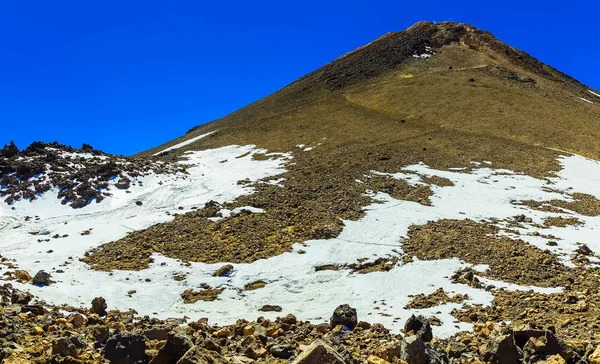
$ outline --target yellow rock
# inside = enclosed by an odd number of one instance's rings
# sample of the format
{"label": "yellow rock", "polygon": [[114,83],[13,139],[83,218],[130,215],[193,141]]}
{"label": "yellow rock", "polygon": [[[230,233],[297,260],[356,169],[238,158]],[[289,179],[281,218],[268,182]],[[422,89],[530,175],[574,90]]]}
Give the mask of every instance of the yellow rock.
{"label": "yellow rock", "polygon": [[243,329],[243,335],[248,336],[252,335],[253,334],[255,330],[254,325],[250,324],[248,325],[246,325]]}
{"label": "yellow rock", "polygon": [[561,356],[557,354],[558,355],[553,355],[546,358],[546,363],[549,364],[566,364],[566,362]]}
{"label": "yellow rock", "polygon": [[57,326],[58,325],[62,325],[61,324],[63,325],[67,323],[67,319],[63,318],[58,318],[58,320],[57,318],[55,322]]}
{"label": "yellow rock", "polygon": [[569,340],[568,342],[567,340],[567,345],[571,348],[576,351],[585,351],[585,349],[587,345],[588,344],[580,340]]}
{"label": "yellow rock", "polygon": [[227,337],[231,335],[231,333],[229,329],[224,327],[213,333],[213,336],[220,338],[222,338]]}
{"label": "yellow rock", "polygon": [[272,326],[268,328],[267,327],[266,334],[267,336],[276,338],[277,337],[281,336],[284,333],[282,329],[276,326]]}
{"label": "yellow rock", "polygon": [[26,282],[31,280],[32,278],[28,272],[24,270],[17,270],[14,272],[14,276],[17,280]]}
{"label": "yellow rock", "polygon": [[383,359],[373,355],[372,355],[368,357],[367,362],[369,364],[389,364],[391,363]]}
{"label": "yellow rock", "polygon": [[43,328],[42,328],[38,326],[35,326],[33,330],[35,335],[36,335],[40,336],[44,334],[44,332]]}
{"label": "yellow rock", "polygon": [[588,362],[591,364],[600,364],[600,344],[595,350],[588,358]]}

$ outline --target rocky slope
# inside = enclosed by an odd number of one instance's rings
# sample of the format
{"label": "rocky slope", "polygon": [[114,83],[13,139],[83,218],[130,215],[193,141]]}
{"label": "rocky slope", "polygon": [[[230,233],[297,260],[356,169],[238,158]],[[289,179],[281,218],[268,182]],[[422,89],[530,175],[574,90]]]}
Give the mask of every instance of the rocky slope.
{"label": "rocky slope", "polygon": [[[0,271],[11,283],[2,289],[5,328],[1,336],[7,362],[218,363],[222,362],[373,363],[399,362],[598,363],[600,248],[600,93],[498,40],[489,33],[464,24],[421,22],[402,32],[391,33],[341,57],[266,98],[215,121],[191,129],[185,136],[131,158],[110,156],[86,146],[79,150],[56,144],[35,143],[23,151],[10,144],[0,152],[1,178],[0,242],[5,257]],[[92,311],[81,307],[100,294],[118,309],[105,314],[98,299]],[[26,291],[46,302],[38,305]],[[48,271],[32,278],[28,272]]]}

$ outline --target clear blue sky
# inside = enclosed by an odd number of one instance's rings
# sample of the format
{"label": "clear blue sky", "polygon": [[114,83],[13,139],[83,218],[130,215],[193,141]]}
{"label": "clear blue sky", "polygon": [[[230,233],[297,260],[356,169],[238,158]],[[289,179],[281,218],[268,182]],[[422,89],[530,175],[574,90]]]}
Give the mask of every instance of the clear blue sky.
{"label": "clear blue sky", "polygon": [[14,139],[22,149],[34,140],[53,141],[80,146],[83,141],[108,152],[128,155],[157,145],[181,135],[191,127],[220,117],[269,94],[322,65],[389,31],[399,31],[420,20],[466,22],[494,33],[499,39],[525,51],[592,87],[600,88],[599,6],[595,0],[577,1],[399,1],[328,1],[324,0],[282,1],[92,1],[0,0],[0,146]]}

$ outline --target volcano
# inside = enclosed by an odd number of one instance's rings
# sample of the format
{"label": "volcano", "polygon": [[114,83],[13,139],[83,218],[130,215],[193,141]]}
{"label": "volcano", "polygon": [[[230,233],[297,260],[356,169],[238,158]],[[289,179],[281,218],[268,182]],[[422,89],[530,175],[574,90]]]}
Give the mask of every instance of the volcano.
{"label": "volcano", "polygon": [[[389,33],[299,79],[271,95],[218,120],[193,127],[182,137],[131,157],[111,156],[84,145],[81,150],[55,143],[36,143],[22,151],[10,144],[0,152],[0,243],[5,284],[2,289],[4,322],[23,335],[9,339],[24,350],[8,349],[8,358],[43,358],[122,362],[241,363],[260,361],[311,363],[453,362],[475,360],[501,363],[598,361],[600,244],[600,93],[469,24],[420,22],[401,32]],[[54,343],[50,354],[31,354],[42,339]],[[34,295],[46,308],[30,315]],[[77,330],[86,333],[78,344],[71,340]],[[101,340],[94,334],[101,326],[108,330]],[[138,360],[127,357],[142,345]],[[105,300],[113,311],[97,308]],[[77,314],[82,317],[79,327],[72,323]]]}

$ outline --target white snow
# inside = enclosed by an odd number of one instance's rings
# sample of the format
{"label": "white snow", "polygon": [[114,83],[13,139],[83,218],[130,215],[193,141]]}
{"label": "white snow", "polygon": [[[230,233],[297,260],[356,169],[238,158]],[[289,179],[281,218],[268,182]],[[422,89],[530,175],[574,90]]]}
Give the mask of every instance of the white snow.
{"label": "white snow", "polygon": [[600,94],[597,93],[591,90],[588,90],[590,93],[598,97],[600,97]]}
{"label": "white snow", "polygon": [[413,58],[423,59],[427,59],[434,55],[436,53],[434,53],[432,48],[428,46],[426,46],[425,49],[425,53],[419,54],[415,54],[414,53]]}
{"label": "white snow", "polygon": [[[264,161],[253,161],[251,155],[235,158],[247,152],[262,152],[251,147],[232,146],[188,154],[189,174],[168,178],[152,175],[143,177],[143,187],[133,182],[130,195],[120,190],[104,202],[76,210],[61,205],[51,192],[34,202],[21,201],[15,204],[16,210],[0,204],[0,252],[33,274],[39,270],[63,269],[64,273],[53,273],[56,284],[42,288],[12,284],[28,289],[48,302],[87,305],[96,295],[106,298],[111,308],[134,309],[143,315],[152,314],[162,318],[187,316],[191,318],[210,317],[212,323],[227,324],[241,318],[252,319],[260,315],[273,319],[278,313],[262,313],[257,309],[266,304],[281,305],[284,313],[294,313],[301,320],[326,321],[337,304],[348,303],[357,308],[360,318],[373,323],[380,322],[397,332],[411,313],[439,317],[444,325],[434,328],[434,335],[444,337],[472,327],[468,323],[456,323],[450,312],[463,304],[451,303],[423,310],[405,310],[410,295],[431,293],[441,287],[449,294],[469,294],[468,304],[489,305],[494,297],[489,291],[452,283],[449,277],[457,270],[470,265],[457,259],[400,263],[387,272],[360,274],[346,270],[317,272],[314,267],[325,264],[351,264],[360,259],[374,260],[380,257],[398,257],[402,252],[402,244],[411,225],[444,219],[503,220],[523,213],[534,221],[521,227],[521,238],[536,246],[550,249],[566,263],[579,242],[585,242],[595,253],[600,253],[600,242],[596,238],[600,230],[600,218],[537,211],[513,202],[523,200],[545,201],[570,198],[567,193],[582,192],[600,196],[600,162],[573,155],[561,157],[562,171],[549,181],[482,166],[469,172],[458,170],[440,171],[421,164],[409,166],[390,176],[406,180],[411,184],[422,184],[421,176],[438,176],[450,179],[455,186],[442,187],[432,186],[432,207],[395,199],[381,192],[373,195],[378,202],[364,208],[367,214],[359,221],[345,221],[345,227],[336,239],[314,240],[294,245],[292,252],[246,264],[234,264],[234,273],[228,278],[212,277],[213,272],[223,264],[184,263],[156,254],[150,269],[135,272],[115,271],[111,277],[107,272],[92,271],[78,259],[89,249],[123,237],[129,232],[172,219],[165,212],[177,212],[180,205],[186,210],[211,200],[230,201],[253,190],[235,182],[247,178],[254,180],[281,173],[288,155]],[[179,294],[190,288],[197,288],[203,283],[225,289],[216,301],[184,305]],[[547,216],[564,216],[578,217],[586,225],[541,229],[532,225],[541,223]],[[482,278],[484,283],[513,290],[532,290],[544,293],[558,292],[561,288],[544,288],[518,285]],[[67,238],[40,243],[29,232],[45,230],[51,234],[70,234]],[[533,236],[534,231],[554,235],[558,247],[546,247],[547,239]],[[243,292],[244,285],[257,280],[269,282],[264,288]],[[171,279],[175,273],[186,273],[188,278],[178,282]],[[40,215],[40,221],[23,221],[26,215]],[[477,271],[485,273],[486,265],[475,265]],[[91,228],[91,235],[81,237],[80,232]],[[133,289],[137,291],[131,298],[125,293]],[[142,206],[134,205],[137,200],[144,201]]]}
{"label": "white snow", "polygon": [[154,156],[176,149],[183,147],[203,138],[215,132],[217,130],[207,133],[203,134],[185,141],[172,146],[154,154],[152,155]]}
{"label": "white snow", "polygon": [[593,104],[595,103],[591,101],[582,97],[580,97],[578,98],[588,103]]}

